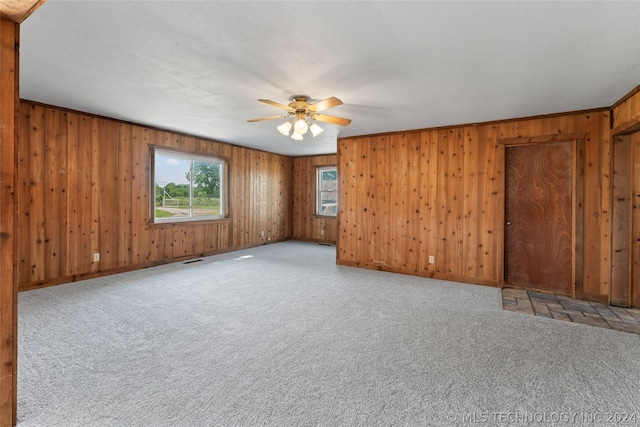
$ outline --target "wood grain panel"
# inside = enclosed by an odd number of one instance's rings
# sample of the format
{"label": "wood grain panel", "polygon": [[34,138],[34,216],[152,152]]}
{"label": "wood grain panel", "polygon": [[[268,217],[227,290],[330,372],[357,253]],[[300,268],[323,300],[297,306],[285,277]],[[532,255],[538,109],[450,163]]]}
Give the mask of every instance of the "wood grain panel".
{"label": "wood grain panel", "polygon": [[[338,262],[354,264],[356,262],[355,247],[355,242],[353,236],[353,231],[357,225],[355,217],[355,178],[356,166],[354,153],[356,146],[362,144],[362,139],[350,138],[346,138],[338,141],[338,169],[340,181],[338,199],[338,227],[337,260]],[[370,263],[364,262],[363,265],[371,267]]]}
{"label": "wood grain panel", "polygon": [[[283,240],[291,237],[291,158],[221,143],[26,101],[21,101],[21,143],[17,171],[20,187],[17,198],[20,208],[19,225],[25,236],[16,249],[19,257],[18,282],[21,290],[138,268]],[[229,219],[194,223],[166,224],[149,224],[151,186],[149,144],[226,158],[229,162]],[[93,253],[100,253],[100,261],[93,262]]]}
{"label": "wood grain panel", "polygon": [[46,0],[0,0],[0,15],[16,23],[21,23],[37,10]]}
{"label": "wood grain panel", "polygon": [[21,149],[16,150],[20,143],[19,102],[18,94],[19,78],[19,25],[0,17],[0,426],[13,427],[17,421],[17,326],[18,322],[17,309],[17,274],[22,269],[16,269],[17,254],[21,253],[17,246],[20,240],[16,210],[20,205],[15,195],[24,189],[17,178],[16,155],[25,154]]}
{"label": "wood grain panel", "polygon": [[632,234],[633,227],[632,220],[632,188],[633,182],[632,178],[633,148],[630,135],[615,137],[613,151],[613,193],[612,216],[613,225],[612,234],[611,292],[610,297],[611,305],[628,306],[630,302],[630,292],[632,285],[632,261],[633,257]]}
{"label": "wood grain panel", "polygon": [[44,169],[44,180],[45,186],[44,203],[47,217],[52,219],[45,223],[45,237],[44,241],[45,253],[45,277],[59,277],[63,275],[64,256],[66,244],[66,237],[60,224],[66,224],[66,172],[67,124],[66,113],[52,108],[46,108],[45,112]]}
{"label": "wood grain panel", "polygon": [[478,212],[482,215],[478,223],[478,256],[479,260],[478,273],[481,280],[489,280],[496,277],[500,286],[504,267],[503,228],[504,220],[502,206],[504,206],[504,150],[498,149],[496,142],[496,126],[485,126],[477,129],[478,157],[479,164],[478,171]]}
{"label": "wood grain panel", "polygon": [[640,132],[636,132],[630,136],[630,141],[632,153],[632,171],[633,175],[632,182],[632,208],[631,219],[632,223],[631,250],[632,251],[631,280],[632,285],[630,290],[631,294],[631,306],[640,307]]}
{"label": "wood grain panel", "polygon": [[430,256],[436,257],[438,240],[437,217],[437,201],[438,171],[437,166],[438,140],[436,132],[422,132],[420,135],[420,197],[421,202],[420,207],[420,223],[419,238],[421,243],[420,253],[419,268],[420,274],[432,277],[435,273],[435,264],[430,262]]}
{"label": "wood grain panel", "polygon": [[292,161],[292,175],[291,179],[293,192],[292,217],[292,239],[333,243],[337,241],[338,226],[336,217],[316,216],[316,179],[317,167],[324,166],[335,166],[337,162],[337,155],[321,155],[315,156],[296,157]]}
{"label": "wood grain panel", "polygon": [[[90,240],[85,241],[87,233],[83,233],[81,213],[78,207],[83,196],[90,194],[90,189],[85,189],[84,193],[77,191],[69,191],[67,195],[67,231],[66,236],[67,254],[65,258],[64,275],[72,275],[81,272],[77,267],[84,266],[90,264],[89,246]],[[67,164],[67,180],[68,188],[78,189],[87,181],[91,181],[82,176],[83,168],[87,163],[83,162],[80,135],[80,128],[81,124],[78,114],[69,112],[67,127],[68,137]]]}
{"label": "wood grain panel", "polygon": [[368,264],[388,269],[393,267],[395,240],[394,236],[388,233],[395,218],[391,218],[392,213],[391,204],[391,187],[393,183],[389,176],[392,170],[391,161],[393,148],[389,147],[393,135],[370,137],[357,147],[360,149],[355,158],[359,165],[359,171],[355,174],[356,182],[356,201],[357,211],[355,232],[359,239],[359,252],[364,254]]}
{"label": "wood grain panel", "polygon": [[438,185],[438,225],[440,232],[438,241],[436,271],[444,277],[461,277],[465,275],[462,261],[463,235],[463,142],[460,128],[438,131],[439,146],[438,161],[439,168]]}
{"label": "wood grain panel", "polygon": [[570,142],[508,147],[506,157],[506,192],[505,215],[507,222],[505,241],[506,270],[505,279],[508,285],[530,289],[538,289],[568,295],[573,294],[573,255],[574,249],[572,219],[573,215],[572,198],[573,148]]}
{"label": "wood grain panel", "polygon": [[117,266],[129,266],[132,262],[132,253],[131,249],[132,243],[132,178],[133,173],[132,168],[133,146],[133,126],[127,123],[123,123],[118,127],[117,138],[117,160],[116,185],[115,192],[117,203],[117,217],[118,221],[117,226],[118,241],[117,248]]}
{"label": "wood grain panel", "polygon": [[[150,234],[148,229],[149,217],[149,192],[148,188],[150,181],[149,171],[150,169],[148,150],[132,149],[132,155],[131,198],[132,202],[131,207],[132,226],[131,247],[132,256],[131,263],[135,265],[143,264],[149,261],[149,246],[151,242],[147,239],[139,238],[144,234]],[[135,126],[132,130],[132,147],[141,147],[148,146],[150,142],[148,136],[149,130],[144,128]]]}
{"label": "wood grain panel", "polygon": [[[29,195],[33,184],[30,175],[24,172],[30,171],[31,158],[32,156],[29,144],[18,144],[16,148],[17,150],[17,163],[16,170],[19,193]],[[29,197],[16,198],[17,206],[17,229],[21,230],[21,238],[31,241],[30,228],[30,215],[31,205]],[[30,258],[31,244],[25,244],[23,245],[18,245],[17,260],[18,276],[23,277],[30,277],[32,272],[30,263],[29,262]],[[20,105],[20,134],[22,135],[30,133],[30,107],[27,105]]]}
{"label": "wood grain panel", "polygon": [[640,130],[640,86],[638,86],[614,105],[612,112],[612,127],[611,134],[614,135],[625,133],[634,133]]}
{"label": "wood grain panel", "polygon": [[[609,163],[610,155],[608,126],[609,114],[605,114],[601,117],[586,114],[576,117],[579,121],[578,128],[589,129],[582,143],[578,144],[578,148],[582,148],[583,162],[582,176],[577,182],[582,183],[585,189],[582,207],[584,211],[584,221],[576,223],[579,227],[582,223],[582,235],[584,236],[583,281],[576,283],[576,297],[580,298],[584,295],[608,295],[609,279],[608,274],[601,274],[609,270],[609,252],[603,252],[609,248],[607,242],[609,238],[609,207],[602,204],[610,202],[609,189]],[[600,232],[585,233],[584,230],[599,230]]]}
{"label": "wood grain panel", "polygon": [[483,186],[486,185],[486,180],[482,179],[482,173],[480,170],[480,163],[481,151],[484,147],[480,144],[475,142],[477,135],[477,128],[471,127],[463,128],[464,143],[463,168],[463,200],[462,238],[466,241],[466,250],[461,253],[463,267],[468,275],[481,276],[480,269],[481,264],[479,248],[483,245],[479,240],[479,224],[483,217],[480,204],[481,196],[484,192]]}
{"label": "wood grain panel", "polygon": [[[44,280],[45,276],[45,205],[44,201],[45,191],[44,153],[45,139],[45,131],[44,108],[34,109],[30,113],[29,137],[21,136],[21,143],[29,146],[31,162],[29,164],[30,169],[24,173],[29,176],[29,194],[18,194],[18,200],[21,196],[28,198],[30,205],[29,212],[29,229],[25,230],[19,246],[27,241],[30,248],[30,257],[25,260],[31,270],[29,280],[34,281]],[[22,174],[22,170],[18,170],[18,174]],[[25,279],[19,276],[19,280]]]}

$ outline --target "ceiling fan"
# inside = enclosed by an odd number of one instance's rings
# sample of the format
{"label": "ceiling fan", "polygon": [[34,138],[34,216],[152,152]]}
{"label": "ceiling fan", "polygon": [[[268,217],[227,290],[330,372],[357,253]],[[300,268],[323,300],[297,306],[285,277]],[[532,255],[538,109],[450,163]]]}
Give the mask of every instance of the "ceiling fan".
{"label": "ceiling fan", "polygon": [[335,97],[331,97],[311,104],[308,102],[309,97],[302,95],[296,95],[289,98],[292,102],[286,105],[273,101],[265,99],[259,99],[258,101],[286,110],[287,114],[273,116],[248,120],[248,122],[256,122],[275,119],[292,117],[293,121],[289,121],[277,126],[277,130],[284,135],[288,136],[293,127],[294,132],[290,136],[295,140],[303,140],[303,136],[309,129],[314,137],[325,130],[315,123],[309,123],[307,119],[345,126],[351,123],[351,119],[342,118],[318,113],[321,111],[344,104],[341,100]]}

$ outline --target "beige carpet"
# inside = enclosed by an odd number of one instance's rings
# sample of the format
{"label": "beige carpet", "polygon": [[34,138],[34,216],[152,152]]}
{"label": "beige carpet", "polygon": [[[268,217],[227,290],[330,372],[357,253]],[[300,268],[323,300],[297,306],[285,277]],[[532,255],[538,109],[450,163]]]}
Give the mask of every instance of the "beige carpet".
{"label": "beige carpet", "polygon": [[286,242],[208,258],[196,263],[169,265],[19,294],[19,426],[282,426],[471,425],[473,421],[496,426],[496,417],[518,416],[541,425],[565,424],[564,419],[599,421],[593,414],[638,414],[640,407],[640,337],[636,335],[503,311],[499,289],[447,282],[335,265],[335,248],[300,242]]}

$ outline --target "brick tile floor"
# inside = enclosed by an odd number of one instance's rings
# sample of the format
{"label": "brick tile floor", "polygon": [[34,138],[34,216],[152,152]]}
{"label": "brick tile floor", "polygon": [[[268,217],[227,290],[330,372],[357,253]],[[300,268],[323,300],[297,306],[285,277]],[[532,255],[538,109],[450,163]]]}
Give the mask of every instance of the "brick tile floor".
{"label": "brick tile floor", "polygon": [[609,306],[599,303],[576,300],[570,297],[521,289],[503,288],[502,293],[503,309],[505,310],[576,323],[634,333],[640,335],[640,309]]}

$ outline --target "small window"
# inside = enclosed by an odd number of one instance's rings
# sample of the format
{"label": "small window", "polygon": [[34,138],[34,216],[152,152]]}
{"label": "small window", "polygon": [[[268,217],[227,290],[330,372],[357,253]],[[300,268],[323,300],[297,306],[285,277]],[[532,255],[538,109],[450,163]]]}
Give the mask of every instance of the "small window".
{"label": "small window", "polygon": [[334,165],[328,167],[319,167],[317,170],[317,214],[324,216],[337,216],[337,169]]}
{"label": "small window", "polygon": [[153,170],[154,205],[152,211],[152,222],[159,223],[166,222],[207,220],[224,218],[226,210],[225,190],[225,177],[226,169],[224,160],[213,157],[203,156],[155,148],[152,152]]}

